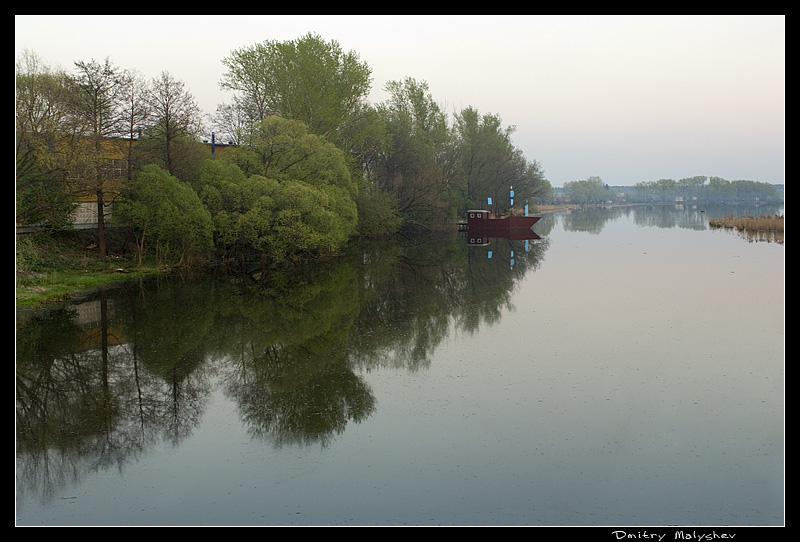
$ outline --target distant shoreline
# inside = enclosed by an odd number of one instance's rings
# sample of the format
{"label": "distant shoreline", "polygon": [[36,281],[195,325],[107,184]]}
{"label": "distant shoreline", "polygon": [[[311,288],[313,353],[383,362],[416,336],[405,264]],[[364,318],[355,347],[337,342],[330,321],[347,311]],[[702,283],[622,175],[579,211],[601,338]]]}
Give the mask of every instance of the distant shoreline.
{"label": "distant shoreline", "polygon": [[[635,203],[605,203],[583,204],[569,204],[547,205],[537,205],[536,208],[539,214],[553,213],[553,212],[577,210],[587,208],[604,208],[613,207],[615,208],[641,206],[666,206],[687,205],[702,206],[703,204],[692,202],[637,202]],[[768,205],[780,205],[783,203],[773,204]],[[714,204],[705,204],[712,205]]]}

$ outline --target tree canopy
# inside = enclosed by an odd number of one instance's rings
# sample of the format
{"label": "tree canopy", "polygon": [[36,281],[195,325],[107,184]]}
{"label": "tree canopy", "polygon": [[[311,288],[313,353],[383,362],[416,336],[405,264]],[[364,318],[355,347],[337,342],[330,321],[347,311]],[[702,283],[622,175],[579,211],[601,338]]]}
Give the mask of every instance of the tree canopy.
{"label": "tree canopy", "polygon": [[115,221],[128,227],[135,233],[140,260],[149,245],[153,247],[159,260],[163,263],[182,263],[189,258],[206,255],[211,247],[212,237],[212,220],[208,210],[201,202],[195,191],[189,186],[155,165],[147,165],[138,172],[129,196],[118,204]]}
{"label": "tree canopy", "polygon": [[241,93],[243,103],[251,121],[261,121],[272,115],[298,120],[306,124],[311,132],[319,135],[332,134],[341,128],[346,119],[352,115],[371,89],[371,68],[354,52],[344,52],[336,41],[325,42],[319,35],[310,33],[300,38],[284,42],[269,40],[235,50],[221,62],[227,69],[220,86]]}
{"label": "tree canopy", "polygon": [[[336,251],[356,230],[358,215],[356,205],[357,187],[351,178],[342,152],[324,138],[310,133],[304,123],[271,116],[260,123],[250,146],[235,154],[230,160],[208,160],[201,175],[199,193],[214,218],[218,245],[230,253],[248,250],[260,252],[268,260],[275,262],[294,256],[329,254]],[[248,176],[235,164],[248,152],[260,167],[256,173]]]}

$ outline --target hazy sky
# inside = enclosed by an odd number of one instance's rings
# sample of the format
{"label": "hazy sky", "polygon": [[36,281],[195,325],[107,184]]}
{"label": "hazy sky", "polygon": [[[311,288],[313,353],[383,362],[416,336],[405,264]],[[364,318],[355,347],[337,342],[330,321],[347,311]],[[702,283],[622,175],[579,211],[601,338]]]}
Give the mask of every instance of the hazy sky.
{"label": "hazy sky", "polygon": [[218,87],[225,68],[220,61],[234,49],[268,40],[291,40],[312,32],[355,53],[372,68],[373,80],[371,102],[385,101],[384,83],[409,77],[428,83],[434,99],[450,113],[468,106],[500,116],[505,126],[515,125],[514,144],[530,159],[540,163],[553,186],[597,176],[610,185],[630,185],[644,181],[701,175],[784,183],[785,119],[785,16],[355,16],[188,15],[184,16],[16,15],[15,51],[32,50],[48,65],[72,71],[74,60],[108,59],[120,68],[135,69],[149,79],[166,70],[183,82],[206,114],[213,114],[218,104],[231,101],[231,95]]}

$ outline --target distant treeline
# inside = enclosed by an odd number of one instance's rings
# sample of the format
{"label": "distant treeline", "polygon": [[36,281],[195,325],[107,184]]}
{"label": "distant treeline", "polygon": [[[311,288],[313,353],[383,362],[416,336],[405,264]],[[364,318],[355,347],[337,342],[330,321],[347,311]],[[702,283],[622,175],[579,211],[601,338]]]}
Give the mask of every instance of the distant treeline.
{"label": "distant treeline", "polygon": [[584,204],[624,201],[630,203],[659,203],[682,202],[713,203],[779,203],[784,201],[784,187],[763,182],[744,180],[729,181],[719,177],[696,176],[679,180],[667,179],[641,182],[631,186],[610,186],[597,177],[591,177],[586,180],[565,183],[563,190],[559,196],[570,202]]}

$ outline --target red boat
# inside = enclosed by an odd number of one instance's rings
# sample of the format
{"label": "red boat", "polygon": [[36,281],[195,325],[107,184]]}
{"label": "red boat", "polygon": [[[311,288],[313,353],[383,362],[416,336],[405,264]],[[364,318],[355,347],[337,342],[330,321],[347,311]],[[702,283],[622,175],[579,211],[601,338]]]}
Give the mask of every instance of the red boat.
{"label": "red boat", "polygon": [[471,237],[473,234],[486,237],[498,237],[510,239],[534,239],[539,238],[532,231],[532,226],[542,217],[534,216],[511,216],[500,218],[492,218],[489,210],[469,210],[467,213],[467,228]]}

